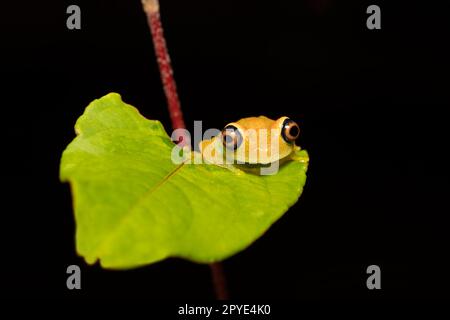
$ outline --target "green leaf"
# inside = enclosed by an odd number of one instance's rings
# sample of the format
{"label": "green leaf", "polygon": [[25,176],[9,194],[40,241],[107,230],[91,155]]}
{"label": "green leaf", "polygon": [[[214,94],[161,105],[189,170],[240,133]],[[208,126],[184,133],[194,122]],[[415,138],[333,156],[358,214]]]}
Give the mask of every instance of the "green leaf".
{"label": "green leaf", "polygon": [[152,263],[170,257],[180,257],[202,263],[207,263],[224,259],[244,249],[259,237],[297,201],[305,182],[308,157],[306,151],[300,151],[297,155],[298,160],[289,162],[281,166],[277,174],[269,176],[260,176],[248,173],[240,174],[215,165],[199,164],[174,164],[171,160],[171,152],[174,145],[159,121],[145,119],[135,108],[122,102],[120,95],[112,93],[90,103],[75,125],[77,137],[71,142],[63,153],[60,170],[60,180],[70,182],[72,192],[76,224],[76,245],[78,253],[91,265],[99,259],[102,267],[119,269],[130,268]]}

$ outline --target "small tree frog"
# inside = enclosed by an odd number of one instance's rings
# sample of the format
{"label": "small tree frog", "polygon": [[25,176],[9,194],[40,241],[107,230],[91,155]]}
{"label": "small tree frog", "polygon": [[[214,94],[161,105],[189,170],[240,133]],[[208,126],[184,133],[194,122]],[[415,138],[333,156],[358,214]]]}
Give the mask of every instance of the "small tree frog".
{"label": "small tree frog", "polygon": [[300,129],[297,123],[285,116],[275,120],[270,119],[264,116],[244,118],[226,125],[220,134],[210,139],[201,141],[199,145],[200,150],[203,160],[208,163],[224,166],[232,170],[241,169],[245,171],[255,171],[254,169],[270,166],[271,163],[288,160],[292,160],[296,152],[300,150],[300,146],[296,146],[295,141],[298,137],[300,133]]}

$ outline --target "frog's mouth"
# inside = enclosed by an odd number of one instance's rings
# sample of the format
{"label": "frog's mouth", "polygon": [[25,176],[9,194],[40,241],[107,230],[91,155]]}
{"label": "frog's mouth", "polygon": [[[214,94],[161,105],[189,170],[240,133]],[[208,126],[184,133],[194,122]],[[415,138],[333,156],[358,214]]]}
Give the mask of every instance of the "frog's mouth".
{"label": "frog's mouth", "polygon": [[266,163],[253,163],[247,162],[241,163],[243,162],[235,163],[233,164],[236,166],[240,166],[250,168],[264,168],[273,166],[273,164],[278,162],[280,165],[285,163],[292,159],[288,156],[281,159],[274,161]]}
{"label": "frog's mouth", "polygon": [[273,163],[261,164],[245,163],[242,163],[238,164],[233,164],[240,169],[244,169],[242,170],[249,169],[257,169],[270,167]]}
{"label": "frog's mouth", "polygon": [[[272,168],[275,168],[277,172],[284,164],[292,160],[291,157],[288,156],[281,159],[268,163],[241,163],[233,164],[234,166],[243,171],[254,174],[261,175],[263,171],[261,170],[268,170]],[[265,171],[268,172],[270,171]]]}

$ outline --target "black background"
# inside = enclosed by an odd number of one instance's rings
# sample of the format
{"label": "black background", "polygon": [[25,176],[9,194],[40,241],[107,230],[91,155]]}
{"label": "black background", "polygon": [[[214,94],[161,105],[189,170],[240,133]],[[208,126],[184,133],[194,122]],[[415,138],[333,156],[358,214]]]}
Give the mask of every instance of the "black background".
{"label": "black background", "polygon": [[[249,248],[224,262],[231,297],[246,299],[359,299],[448,298],[448,243],[447,204],[449,176],[447,150],[449,93],[448,13],[438,3],[402,1],[397,3],[328,0],[278,1],[199,1],[163,0],[161,4],[161,13],[186,122],[191,129],[194,120],[203,120],[203,128],[221,128],[227,123],[243,117],[262,114],[274,118],[286,115],[300,122],[302,130],[301,145],[309,151],[311,160],[306,187],[300,200],[262,237]],[[48,3],[16,4],[2,9],[2,120],[4,135],[4,197],[2,232],[2,294],[14,297],[81,299],[85,298],[210,299],[214,297],[208,266],[172,259],[130,271],[104,271],[98,265],[88,266],[76,255],[74,245],[74,224],[69,186],[58,181],[59,158],[64,148],[74,137],[73,125],[89,102],[112,91],[120,93],[126,102],[136,106],[145,117],[161,120],[169,130],[170,124],[148,28],[139,1],[74,1]],[[66,287],[66,267],[76,263],[82,268],[82,291],[69,291]],[[366,287],[366,267],[372,264],[380,265],[382,274],[382,291],[369,291]],[[382,14],[382,30],[368,30],[366,9],[369,4],[379,4]],[[81,6],[82,30],[68,30],[66,8],[70,3]]]}

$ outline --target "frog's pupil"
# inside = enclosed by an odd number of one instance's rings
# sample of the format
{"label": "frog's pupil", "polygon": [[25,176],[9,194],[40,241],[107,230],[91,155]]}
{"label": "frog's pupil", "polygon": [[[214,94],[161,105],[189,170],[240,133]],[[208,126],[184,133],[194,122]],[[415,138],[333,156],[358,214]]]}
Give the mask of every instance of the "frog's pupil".
{"label": "frog's pupil", "polygon": [[228,144],[233,144],[235,139],[234,140],[234,136],[233,133],[227,133],[225,136],[225,143]]}
{"label": "frog's pupil", "polygon": [[222,134],[223,138],[223,144],[228,148],[234,150],[238,148],[242,141],[242,138],[239,132],[238,128],[232,125],[227,125],[229,126],[225,127]]}
{"label": "frog's pupil", "polygon": [[290,126],[289,134],[293,137],[297,137],[297,136],[299,133],[299,128],[295,125],[291,127]]}

